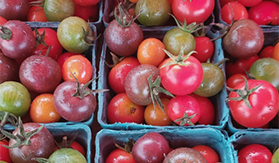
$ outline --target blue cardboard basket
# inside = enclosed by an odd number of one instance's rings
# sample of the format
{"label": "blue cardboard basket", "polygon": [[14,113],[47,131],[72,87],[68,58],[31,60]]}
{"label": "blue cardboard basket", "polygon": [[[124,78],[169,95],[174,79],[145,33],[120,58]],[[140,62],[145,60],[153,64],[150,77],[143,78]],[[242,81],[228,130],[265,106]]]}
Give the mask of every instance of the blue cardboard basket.
{"label": "blue cardboard basket", "polygon": [[125,131],[105,129],[100,130],[97,134],[95,142],[96,146],[95,161],[97,163],[104,163],[109,153],[113,151],[116,147],[114,143],[121,145],[124,143],[128,142],[129,139],[133,139],[135,141],[145,134],[151,132],[156,132],[161,134],[167,139],[169,143],[171,148],[184,147],[192,147],[196,145],[205,145],[209,146],[215,150],[219,156],[221,163],[232,163],[233,161],[232,153],[232,149],[229,144],[228,140],[228,136],[226,132],[222,130],[219,130],[211,128],[206,128],[200,129],[202,128],[190,129],[181,128],[171,129],[166,129],[160,128],[162,129],[149,129],[139,130]]}
{"label": "blue cardboard basket", "polygon": [[234,163],[238,163],[238,159],[237,154],[240,149],[247,145],[252,144],[260,144],[266,146],[272,153],[278,148],[279,144],[279,134],[278,130],[261,130],[257,131],[239,131],[230,136],[229,141],[233,149],[233,151]]}
{"label": "blue cardboard basket", "polygon": [[[109,102],[115,94],[112,90],[108,92],[100,93],[98,95],[98,108],[97,119],[102,128],[117,129],[115,130],[122,129],[134,129],[157,128],[175,128],[178,126],[166,126],[162,127],[143,124],[129,123],[119,123],[109,124],[107,118],[106,112],[107,108]],[[213,125],[196,125],[195,128],[204,127],[211,127],[219,129],[223,129],[225,126],[228,119],[229,110],[226,106],[225,101],[227,94],[225,87],[216,95],[210,98],[212,101],[216,111],[215,121]],[[109,52],[110,52],[104,40],[102,47],[102,51],[99,64],[99,69],[98,76],[100,77],[98,81],[98,89],[109,89],[108,78],[108,74],[110,70],[104,62],[110,62],[110,58]],[[162,40],[163,36],[168,31],[171,27],[167,29],[158,30],[148,29],[143,29],[145,38],[150,37],[154,37]],[[213,58],[212,56],[212,61],[215,63],[225,58],[224,57],[223,51],[221,47],[221,39],[215,40],[215,52]],[[217,35],[209,31],[208,36],[213,38]],[[188,128],[192,128],[189,126],[182,126]],[[223,69],[224,72],[224,66]]]}

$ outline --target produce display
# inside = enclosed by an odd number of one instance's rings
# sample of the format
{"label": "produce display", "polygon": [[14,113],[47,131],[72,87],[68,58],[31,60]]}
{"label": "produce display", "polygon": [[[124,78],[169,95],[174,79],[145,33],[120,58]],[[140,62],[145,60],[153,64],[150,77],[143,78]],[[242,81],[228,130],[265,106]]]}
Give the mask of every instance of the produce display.
{"label": "produce display", "polygon": [[181,162],[218,163],[245,163],[252,162],[279,163],[279,93],[279,0],[273,0],[130,0],[2,0],[0,6],[0,163],[48,162],[111,163],[172,163]]}

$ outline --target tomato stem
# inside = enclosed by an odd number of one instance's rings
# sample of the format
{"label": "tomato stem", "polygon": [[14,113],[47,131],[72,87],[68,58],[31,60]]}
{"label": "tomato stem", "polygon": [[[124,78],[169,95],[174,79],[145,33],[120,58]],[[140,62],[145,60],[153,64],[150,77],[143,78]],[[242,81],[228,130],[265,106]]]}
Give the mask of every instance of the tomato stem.
{"label": "tomato stem", "polygon": [[0,36],[3,40],[7,40],[11,39],[12,35],[12,33],[10,29],[1,25],[0,26]]}

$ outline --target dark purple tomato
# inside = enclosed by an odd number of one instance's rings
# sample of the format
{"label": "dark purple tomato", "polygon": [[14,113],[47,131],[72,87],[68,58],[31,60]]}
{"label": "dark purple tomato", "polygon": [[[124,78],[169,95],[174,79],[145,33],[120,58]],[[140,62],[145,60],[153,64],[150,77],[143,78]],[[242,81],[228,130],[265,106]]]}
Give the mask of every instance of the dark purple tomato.
{"label": "dark purple tomato", "polygon": [[261,28],[257,23],[252,20],[248,19],[243,19],[236,21],[230,28],[230,29],[223,39],[223,46],[226,52],[232,56],[238,59],[246,59],[255,55],[260,52],[263,46],[264,40],[264,34]]}
{"label": "dark purple tomato", "polygon": [[0,26],[1,29],[5,28],[5,32],[1,32],[0,35],[0,48],[4,54],[5,55],[10,58],[22,60],[32,55],[32,54],[36,47],[36,42],[35,37],[32,30],[30,26],[25,23],[25,22],[17,20],[11,20],[2,25],[4,26]]}
{"label": "dark purple tomato", "polygon": [[[21,147],[11,148],[9,149],[10,155],[11,158],[14,163],[37,163],[37,161],[34,161],[33,158],[38,157],[48,158],[54,151],[55,147],[55,144],[54,139],[51,133],[44,126],[41,130],[30,138],[31,144],[29,145],[22,145]],[[37,123],[26,123],[24,124],[23,125],[24,131],[27,133],[32,131],[40,127],[41,127],[41,125]],[[15,145],[16,141],[17,140],[11,139],[10,138],[9,145],[10,146]],[[21,129],[17,128],[13,131],[13,135],[19,134]]]}
{"label": "dark purple tomato", "polygon": [[143,40],[143,32],[139,25],[137,25],[134,21],[131,25],[127,27],[122,27],[118,22],[118,21],[114,19],[114,20],[109,23],[105,30],[104,35],[105,41],[109,49],[115,54],[121,56],[129,56],[135,53],[136,53],[137,49],[139,45]]}
{"label": "dark purple tomato", "polygon": [[163,163],[170,163],[168,162],[175,163],[181,162],[192,163],[207,163],[207,162],[203,155],[196,150],[191,148],[185,147],[179,147],[181,148],[177,148],[168,153],[165,159],[164,159]]}
{"label": "dark purple tomato", "polygon": [[29,0],[1,0],[0,3],[0,16],[1,16],[8,20],[26,20],[29,10],[30,6],[29,5]]}
{"label": "dark purple tomato", "polygon": [[50,57],[45,56],[41,55],[32,55],[24,60],[21,64],[20,66],[19,73],[20,80],[21,82],[29,91],[39,93],[52,93],[55,89],[60,83],[62,79],[62,75],[60,66],[59,65],[55,60]]}
{"label": "dark purple tomato", "polygon": [[151,103],[152,103],[151,95],[150,94],[148,78],[152,75],[151,80],[153,83],[159,75],[160,71],[156,66],[148,64],[141,64],[141,65],[134,67],[127,75],[125,79],[125,91],[128,97],[135,103],[139,105],[147,105]]}
{"label": "dark purple tomato", "polygon": [[97,104],[95,96],[91,93],[87,92],[91,90],[90,89],[86,87],[87,88],[83,87],[86,85],[82,84],[78,86],[77,82],[73,81],[65,81],[58,85],[54,92],[53,96],[54,100],[54,104],[57,112],[65,119],[69,121],[79,122],[82,121],[86,120],[91,116],[95,109]]}
{"label": "dark purple tomato", "polygon": [[166,140],[164,136],[158,133],[154,132],[149,132],[151,133],[147,133],[138,139],[133,146],[132,151],[132,155],[136,163],[161,163],[164,159],[164,155],[167,155],[169,151],[170,150],[168,141]]}
{"label": "dark purple tomato", "polygon": [[4,54],[0,53],[0,71],[1,69],[0,78],[0,84],[4,82],[5,81],[19,81],[19,75],[18,77],[19,71],[19,66],[17,62],[13,59],[6,57]]}

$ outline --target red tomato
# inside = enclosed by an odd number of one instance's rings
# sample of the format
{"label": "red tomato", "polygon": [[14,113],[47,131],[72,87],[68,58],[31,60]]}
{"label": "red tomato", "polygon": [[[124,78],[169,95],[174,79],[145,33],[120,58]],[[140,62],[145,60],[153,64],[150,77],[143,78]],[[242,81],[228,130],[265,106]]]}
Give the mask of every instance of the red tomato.
{"label": "red tomato", "polygon": [[[192,56],[190,56],[183,62],[186,64],[181,65],[177,64],[169,65],[161,68],[160,71],[161,82],[164,88],[171,93],[175,95],[186,95],[191,93],[195,91],[200,85],[202,81],[203,77],[203,69],[199,60]],[[164,65],[168,63],[174,61],[170,58],[166,59],[165,59],[161,65]]]}
{"label": "red tomato", "polygon": [[240,3],[236,1],[232,1],[234,2],[229,2],[222,7],[221,12],[221,19],[228,24],[231,24],[232,20],[248,19],[249,15],[247,9]]}
{"label": "red tomato", "polygon": [[233,88],[237,85],[245,80],[244,78],[248,79],[247,75],[243,74],[238,73],[240,74],[235,74],[229,77],[226,81],[226,83],[227,87],[232,88]]}
{"label": "red tomato", "polygon": [[48,48],[50,47],[50,49],[48,55],[50,57],[54,59],[55,60],[57,60],[60,55],[62,54],[63,48],[58,39],[56,31],[50,28],[41,28],[37,29],[38,33],[35,32],[37,31],[33,31],[34,35],[38,41],[38,39],[40,40],[39,43],[33,53],[35,55],[47,55]]}
{"label": "red tomato", "polygon": [[201,23],[208,19],[211,14],[212,13],[215,6],[215,0],[173,0],[172,7],[172,11],[173,15],[181,22],[184,22],[185,19],[188,25],[189,24],[194,22]]}
{"label": "red tomato", "polygon": [[62,67],[62,76],[65,82],[66,81],[76,81],[73,75],[77,78],[80,83],[85,84],[91,80],[93,73],[93,68],[90,61],[85,57],[82,55],[74,55],[65,60]]}
{"label": "red tomato", "polygon": [[259,54],[259,57],[262,58],[271,58],[273,54],[274,46],[270,46],[272,45],[268,46],[267,46],[262,49]]}
{"label": "red tomato", "polygon": [[223,7],[226,3],[234,1],[237,1],[235,0],[219,0],[220,6],[221,7]]}
{"label": "red tomato", "polygon": [[109,123],[114,123],[118,122],[122,123],[129,122],[139,123],[143,123],[144,119],[144,106],[138,105],[132,102],[128,97],[126,93],[120,93],[113,97],[109,103],[107,109],[107,116]]}
{"label": "red tomato", "polygon": [[93,22],[98,20],[99,14],[99,7],[98,3],[97,5],[92,5],[88,6],[80,5],[76,3],[74,3],[75,7],[74,16],[77,16],[83,19],[87,22],[88,21]]}
{"label": "red tomato", "polygon": [[[250,90],[256,87],[259,87],[253,92],[249,92],[248,95],[246,91],[242,93],[246,93],[246,95],[242,97],[246,98],[251,106],[251,108],[242,100],[237,101],[230,98],[236,98],[241,96],[235,92],[231,91],[229,94],[229,98],[228,105],[232,116],[236,122],[245,127],[250,128],[257,128],[262,126],[270,122],[277,114],[279,110],[279,100],[278,102],[279,97],[277,89],[270,83],[266,81],[262,80],[249,79],[247,81],[249,89]],[[245,82],[240,82],[234,89],[244,90],[245,86]]]}
{"label": "red tomato", "polygon": [[75,3],[76,3],[83,6],[88,6],[95,5],[101,0],[73,0],[74,2]]}
{"label": "red tomato", "polygon": [[241,59],[233,61],[234,60],[228,60],[230,61],[226,62],[226,74],[227,78],[233,75],[233,74],[242,73],[240,74],[245,74],[245,70],[246,71],[248,72],[251,66],[255,61],[259,59],[259,56],[257,55],[255,55],[247,59]]}
{"label": "red tomato", "polygon": [[127,75],[130,71],[132,69],[140,64],[137,58],[133,57],[125,57],[125,58],[115,65],[110,71],[108,77],[108,81],[110,86],[113,91],[117,93],[121,93],[125,92],[125,79]]}
{"label": "red tomato", "polygon": [[8,21],[4,18],[5,17],[0,16],[0,25],[2,25]]}
{"label": "red tomato", "polygon": [[3,161],[7,162],[8,163],[12,163],[12,161],[9,154],[9,148],[4,147],[1,145],[4,145],[9,146],[9,142],[5,139],[3,140],[1,140],[0,143],[0,160]]}
{"label": "red tomato", "polygon": [[238,2],[242,4],[246,7],[251,7],[256,5],[263,1],[264,0],[237,0]]}
{"label": "red tomato", "polygon": [[170,100],[167,109],[167,113],[171,120],[175,122],[175,123],[179,125],[183,125],[187,126],[195,124],[199,119],[201,114],[200,107],[198,101],[194,98],[188,95],[183,95],[185,96],[176,96]]}
{"label": "red tomato", "polygon": [[70,52],[66,52],[64,53],[58,57],[57,61],[61,68],[62,70],[63,64],[67,58],[68,59],[70,56],[77,55],[83,55],[80,53],[74,53]]}
{"label": "red tomato", "polygon": [[113,150],[108,156],[106,159],[105,163],[136,163],[133,158],[132,154],[125,151],[121,149],[117,148],[118,149]]}
{"label": "red tomato", "polygon": [[61,148],[72,148],[78,151],[85,156],[86,156],[86,153],[84,148],[79,142],[70,140],[67,140],[67,136],[64,136],[62,142],[58,145],[60,146],[56,145],[55,150],[59,150]]}
{"label": "red tomato", "polygon": [[255,162],[264,163],[271,163],[272,155],[272,154],[268,148],[260,144],[249,144],[251,145],[246,145],[246,146],[239,150],[238,155],[238,162],[241,163],[257,163]]}
{"label": "red tomato", "polygon": [[279,6],[277,3],[270,1],[263,1],[258,4],[250,8],[248,12],[249,14],[249,19],[254,20],[257,24],[262,25],[279,25]]}
{"label": "red tomato", "polygon": [[84,147],[82,145],[75,141],[73,141],[71,145],[71,148],[78,150],[79,152],[85,156],[86,156],[86,153]]}
{"label": "red tomato", "polygon": [[195,146],[192,148],[198,151],[204,156],[208,163],[215,163],[220,162],[219,156],[218,155],[215,151],[215,150],[210,147],[206,145],[199,145]]}
{"label": "red tomato", "polygon": [[197,53],[194,53],[192,56],[196,57],[200,62],[205,62],[213,56],[215,47],[214,46],[213,42],[211,41],[209,37],[203,36],[199,37],[195,37],[196,45],[195,51],[197,51]]}
{"label": "red tomato", "polygon": [[31,8],[29,10],[27,17],[27,21],[30,21],[35,22],[33,21],[42,22],[47,22],[48,20],[45,14],[44,9],[42,6],[31,6]]}

